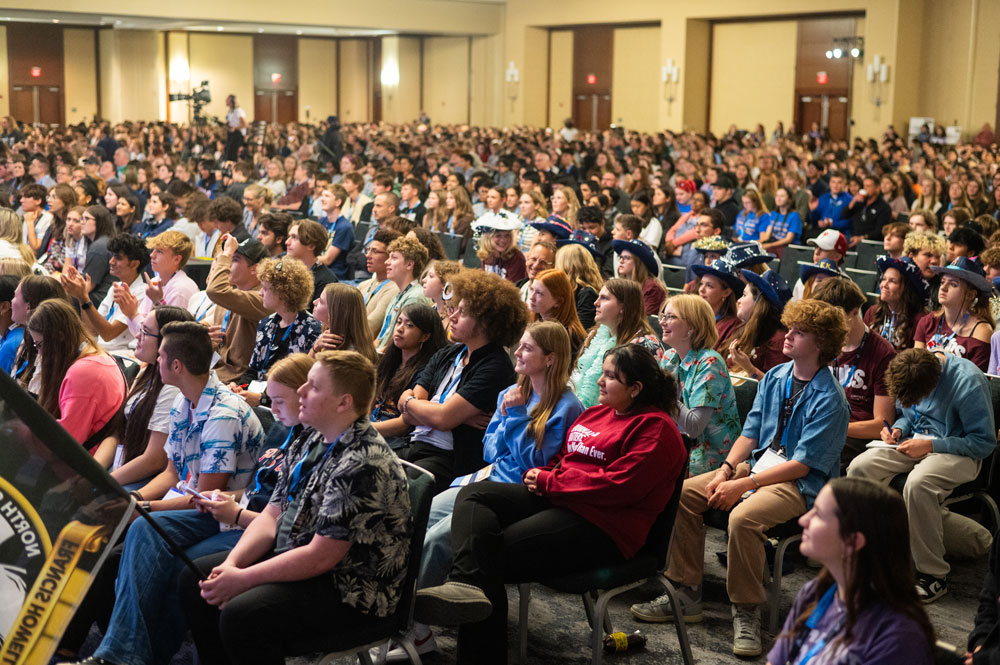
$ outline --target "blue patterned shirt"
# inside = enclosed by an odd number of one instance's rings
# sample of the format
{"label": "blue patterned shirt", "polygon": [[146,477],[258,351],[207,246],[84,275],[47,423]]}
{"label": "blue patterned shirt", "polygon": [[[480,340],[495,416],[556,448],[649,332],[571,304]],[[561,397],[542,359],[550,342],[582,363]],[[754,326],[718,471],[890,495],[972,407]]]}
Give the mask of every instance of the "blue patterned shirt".
{"label": "blue patterned shirt", "polygon": [[260,454],[264,438],[260,422],[246,401],[224,386],[213,370],[197,404],[192,408],[191,402],[182,394],[178,394],[171,409],[169,432],[164,449],[181,479],[196,487],[201,473],[231,473],[225,489],[230,491],[244,488],[248,485]]}

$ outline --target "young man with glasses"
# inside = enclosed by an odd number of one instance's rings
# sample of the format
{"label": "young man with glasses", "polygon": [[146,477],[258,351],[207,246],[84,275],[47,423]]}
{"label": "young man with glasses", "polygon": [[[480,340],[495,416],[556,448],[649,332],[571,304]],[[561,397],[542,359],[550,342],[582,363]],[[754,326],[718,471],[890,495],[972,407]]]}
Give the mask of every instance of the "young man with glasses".
{"label": "young man with glasses", "polygon": [[379,229],[365,250],[366,270],[373,276],[357,285],[365,300],[369,328],[373,339],[377,337],[385,319],[387,307],[392,300],[399,292],[399,288],[394,282],[387,277],[386,271],[387,247],[397,238],[402,237],[400,233],[392,229]]}

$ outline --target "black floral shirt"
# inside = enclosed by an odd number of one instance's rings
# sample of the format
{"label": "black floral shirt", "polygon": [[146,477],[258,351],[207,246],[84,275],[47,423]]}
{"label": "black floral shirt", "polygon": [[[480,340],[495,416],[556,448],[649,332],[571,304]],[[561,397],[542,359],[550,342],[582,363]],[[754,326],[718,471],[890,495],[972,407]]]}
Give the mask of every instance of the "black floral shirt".
{"label": "black floral shirt", "polygon": [[[331,450],[321,434],[298,438],[291,445],[270,501],[280,510],[278,534],[287,533],[284,544],[288,549],[307,545],[315,534],[352,543],[346,554],[332,570],[331,574],[344,602],[363,613],[384,617],[392,613],[401,597],[407,568],[412,525],[406,476],[398,459],[366,417],[362,417],[343,433]],[[319,450],[324,451],[311,470],[300,469],[297,484],[295,468],[312,453],[315,459]],[[296,502],[290,494],[294,486]]]}
{"label": "black floral shirt", "polygon": [[292,353],[308,353],[322,332],[322,324],[307,311],[303,311],[298,314],[294,322],[287,328],[280,328],[280,316],[276,313],[261,320],[258,326],[254,348],[245,377],[249,380],[264,380],[269,369],[278,360]]}

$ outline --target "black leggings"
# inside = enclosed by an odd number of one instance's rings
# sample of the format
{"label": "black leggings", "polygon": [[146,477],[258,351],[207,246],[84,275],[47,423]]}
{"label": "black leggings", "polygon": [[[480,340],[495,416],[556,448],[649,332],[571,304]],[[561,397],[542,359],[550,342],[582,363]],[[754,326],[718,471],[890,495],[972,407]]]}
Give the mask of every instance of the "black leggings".
{"label": "black leggings", "polygon": [[[285,657],[326,650],[331,637],[354,634],[360,626],[370,626],[377,618],[367,616],[342,603],[329,573],[298,582],[262,584],[234,597],[221,612],[201,598],[198,580],[186,566],[179,579],[179,596],[198,651],[200,663],[206,665],[236,664],[283,665]],[[206,575],[229,555],[229,551],[198,558],[195,563]]]}
{"label": "black leggings", "polygon": [[[454,467],[454,451],[446,450],[425,442],[417,441],[404,450],[399,451],[402,458],[425,469],[434,474],[435,479],[432,491],[434,496],[447,489],[455,478]],[[421,473],[409,467],[403,467],[409,479],[417,478]]]}
{"label": "black leggings", "polygon": [[465,486],[458,495],[452,518],[452,538],[454,561],[449,580],[480,586],[493,604],[492,615],[482,622],[462,625],[459,632],[457,663],[507,663],[507,597],[504,583],[532,582],[588,570],[600,566],[620,563],[624,560],[613,540],[595,525],[568,509],[553,506],[548,499],[532,494],[521,484],[481,482]]}

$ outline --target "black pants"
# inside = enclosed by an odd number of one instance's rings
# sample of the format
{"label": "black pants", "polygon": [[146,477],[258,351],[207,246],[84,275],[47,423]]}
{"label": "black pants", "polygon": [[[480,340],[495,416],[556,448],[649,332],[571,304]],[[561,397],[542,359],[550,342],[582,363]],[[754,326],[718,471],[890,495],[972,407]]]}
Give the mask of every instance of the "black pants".
{"label": "black pants", "polygon": [[239,151],[245,144],[245,138],[243,134],[240,130],[230,130],[228,134],[224,152],[224,161],[236,161],[239,155]]}
{"label": "black pants", "polygon": [[588,570],[599,566],[620,563],[623,557],[612,539],[598,527],[568,509],[553,506],[547,499],[532,494],[521,484],[482,482],[465,486],[458,495],[452,518],[453,567],[448,579],[475,585],[483,589],[493,606],[492,616],[482,622],[462,625],[459,631],[457,663],[507,663],[507,625],[508,605],[504,583],[532,582]]}
{"label": "black pants", "polygon": [[[446,450],[425,442],[415,442],[406,449],[401,451],[400,457],[427,470],[435,475],[433,494],[438,494],[448,488],[455,477],[454,468],[454,451]],[[408,477],[412,479],[423,474],[408,467],[404,467]]]}
{"label": "black pants", "polygon": [[[329,574],[296,582],[262,584],[231,599],[222,611],[201,599],[198,581],[192,572],[185,567],[178,581],[180,599],[198,651],[200,663],[204,665],[230,664],[283,665],[285,656],[300,655],[324,650],[331,637],[349,635],[356,632],[359,627],[377,621],[342,603]],[[195,563],[207,575],[211,569],[224,561],[229,551],[198,558]]]}

